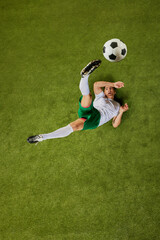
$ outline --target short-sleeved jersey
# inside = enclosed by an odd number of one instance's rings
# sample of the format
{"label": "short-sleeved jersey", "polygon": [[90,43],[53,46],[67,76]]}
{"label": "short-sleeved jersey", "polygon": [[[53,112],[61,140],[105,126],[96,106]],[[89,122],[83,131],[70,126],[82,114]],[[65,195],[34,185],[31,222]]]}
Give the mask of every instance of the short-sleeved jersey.
{"label": "short-sleeved jersey", "polygon": [[100,126],[111,120],[113,117],[117,116],[120,108],[120,104],[114,100],[107,98],[103,91],[102,92],[96,95],[95,93],[95,98],[93,102],[93,106],[99,111],[101,116],[99,126]]}

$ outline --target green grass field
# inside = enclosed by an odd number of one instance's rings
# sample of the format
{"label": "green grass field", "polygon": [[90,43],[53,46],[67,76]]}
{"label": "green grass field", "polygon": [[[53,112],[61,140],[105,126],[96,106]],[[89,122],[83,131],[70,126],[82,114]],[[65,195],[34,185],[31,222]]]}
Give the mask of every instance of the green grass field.
{"label": "green grass field", "polygon": [[[0,114],[1,126],[0,137],[1,141],[0,162],[0,240],[160,240],[160,210],[159,171],[160,167],[159,152],[159,97],[160,93],[159,82],[160,75],[159,58],[160,46],[159,42],[160,30],[160,2],[148,0],[123,1],[87,0],[60,0],[0,0]],[[130,109],[123,116],[122,123],[117,129],[113,128],[110,122],[94,130],[76,132],[65,138],[45,141],[36,146],[27,143],[26,139],[31,135],[51,132],[68,124],[78,118],[78,101],[81,94],[79,89],[80,71],[90,60],[99,58],[103,61],[101,67],[92,74],[89,83],[93,94],[93,82],[98,81],[121,81],[125,82],[125,88],[117,90],[117,95],[123,103],[127,102]],[[103,44],[111,38],[118,38],[124,41],[129,49],[126,59],[118,63],[111,63],[104,59],[102,52]]]}

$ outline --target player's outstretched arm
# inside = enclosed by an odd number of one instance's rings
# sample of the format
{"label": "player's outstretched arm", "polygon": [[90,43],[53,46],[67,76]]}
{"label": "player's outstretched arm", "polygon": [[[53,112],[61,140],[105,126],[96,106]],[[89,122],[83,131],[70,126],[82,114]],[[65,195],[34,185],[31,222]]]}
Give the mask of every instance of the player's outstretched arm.
{"label": "player's outstretched arm", "polygon": [[103,87],[109,87],[120,88],[124,87],[124,83],[119,81],[114,83],[115,82],[98,81],[100,82],[95,82],[94,85],[94,93],[97,94],[98,94],[103,91],[102,88]]}
{"label": "player's outstretched arm", "polygon": [[128,109],[128,105],[126,102],[125,105],[120,107],[119,114],[117,116],[113,118],[112,123],[113,127],[115,128],[119,126],[121,122],[121,120],[123,113],[127,111],[129,108]]}

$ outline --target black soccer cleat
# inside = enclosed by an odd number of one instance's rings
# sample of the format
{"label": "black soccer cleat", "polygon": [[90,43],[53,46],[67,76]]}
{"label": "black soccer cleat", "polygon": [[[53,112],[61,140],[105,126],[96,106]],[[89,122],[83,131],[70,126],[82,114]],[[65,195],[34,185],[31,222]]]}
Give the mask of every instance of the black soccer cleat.
{"label": "black soccer cleat", "polygon": [[100,66],[101,62],[101,60],[94,60],[90,62],[89,62],[87,66],[82,69],[81,73],[80,73],[82,77],[84,77],[91,74],[94,70]]}
{"label": "black soccer cleat", "polygon": [[36,136],[31,136],[26,140],[30,143],[37,143],[43,141],[43,137],[40,135],[34,135]]}

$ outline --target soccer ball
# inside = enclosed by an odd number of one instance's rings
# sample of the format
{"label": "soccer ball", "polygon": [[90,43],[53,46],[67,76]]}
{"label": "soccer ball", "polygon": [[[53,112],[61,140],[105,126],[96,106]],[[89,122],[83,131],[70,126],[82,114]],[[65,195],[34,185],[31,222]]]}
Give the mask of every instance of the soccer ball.
{"label": "soccer ball", "polygon": [[127,53],[127,47],[121,40],[117,39],[112,39],[108,41],[104,44],[103,49],[103,54],[106,59],[111,62],[117,62],[122,60],[126,57]]}

